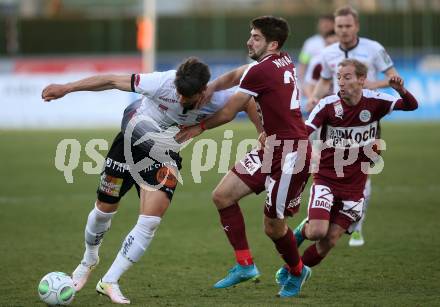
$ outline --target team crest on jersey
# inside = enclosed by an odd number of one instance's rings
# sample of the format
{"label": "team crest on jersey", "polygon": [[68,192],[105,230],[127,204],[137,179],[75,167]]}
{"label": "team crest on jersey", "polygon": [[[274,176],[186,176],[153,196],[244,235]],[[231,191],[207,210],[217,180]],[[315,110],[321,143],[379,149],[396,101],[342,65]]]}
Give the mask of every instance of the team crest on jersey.
{"label": "team crest on jersey", "polygon": [[370,121],[371,117],[371,112],[367,110],[362,110],[359,115],[359,118],[362,122],[366,123],[366,122]]}
{"label": "team crest on jersey", "polygon": [[343,115],[343,109],[342,105],[340,101],[337,101],[337,102],[333,104],[335,113],[335,117],[342,119]]}

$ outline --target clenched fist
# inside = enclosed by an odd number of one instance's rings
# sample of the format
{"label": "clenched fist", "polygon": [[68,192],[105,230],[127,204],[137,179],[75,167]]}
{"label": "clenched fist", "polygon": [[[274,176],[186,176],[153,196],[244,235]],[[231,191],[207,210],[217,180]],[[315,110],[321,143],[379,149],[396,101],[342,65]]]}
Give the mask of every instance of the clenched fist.
{"label": "clenched fist", "polygon": [[51,100],[60,98],[64,96],[68,93],[69,93],[68,86],[59,84],[51,84],[44,88],[41,95],[43,100],[47,102],[47,101],[51,101]]}

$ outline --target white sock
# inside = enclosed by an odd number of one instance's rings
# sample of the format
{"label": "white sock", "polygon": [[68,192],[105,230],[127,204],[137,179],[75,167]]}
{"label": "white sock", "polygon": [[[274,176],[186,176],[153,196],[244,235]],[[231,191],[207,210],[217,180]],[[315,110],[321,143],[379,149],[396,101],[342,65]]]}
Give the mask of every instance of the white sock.
{"label": "white sock", "polygon": [[111,224],[111,220],[113,216],[116,212],[107,213],[102,211],[97,208],[95,203],[95,206],[89,214],[87,222],[85,229],[85,250],[82,262],[87,265],[92,265],[96,263],[98,259],[98,254],[101,243],[104,235],[109,229]]}
{"label": "white sock", "polygon": [[363,192],[364,196],[363,212],[362,215],[361,219],[357,222],[355,228],[354,226],[354,231],[358,232],[362,232],[362,227],[366,217],[366,214],[368,207],[371,195],[371,180],[372,179],[368,178]]}
{"label": "white sock", "polygon": [[147,249],[153,238],[156,230],[160,224],[161,218],[156,216],[152,216],[140,215],[135,226],[126,237],[123,242],[121,249],[118,253],[116,258],[110,268],[102,279],[103,282],[112,283],[116,283],[120,278],[132,265],[138,261]]}

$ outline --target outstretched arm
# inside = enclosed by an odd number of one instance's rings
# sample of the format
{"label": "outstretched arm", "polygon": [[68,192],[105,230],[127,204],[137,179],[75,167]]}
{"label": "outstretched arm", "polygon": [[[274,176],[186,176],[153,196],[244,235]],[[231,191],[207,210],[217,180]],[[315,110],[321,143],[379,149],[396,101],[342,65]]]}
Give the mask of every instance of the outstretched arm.
{"label": "outstretched arm", "polygon": [[207,85],[213,89],[213,91],[218,91],[227,89],[232,87],[238,85],[243,74],[248,67],[250,65],[246,64],[236,69],[226,73],[220,76],[214,80]]}
{"label": "outstretched arm", "polygon": [[246,64],[224,74],[220,76],[214,80],[208,83],[207,87],[204,93],[204,97],[196,105],[196,109],[201,107],[210,101],[214,92],[223,90],[228,89],[237,85],[238,85],[243,74],[249,65]]}
{"label": "outstretched arm", "polygon": [[229,100],[223,108],[218,111],[212,116],[206,120],[201,122],[200,125],[196,125],[186,128],[182,130],[177,134],[175,138],[177,142],[182,143],[188,140],[201,134],[204,130],[211,129],[224,124],[234,119],[237,113],[241,111],[245,111],[247,105],[251,98],[251,96],[245,93],[241,92],[237,92],[229,98]]}
{"label": "outstretched arm", "polygon": [[116,89],[124,91],[131,91],[131,75],[100,75],[82,79],[77,81],[64,84],[51,84],[46,87],[42,92],[42,97],[45,101],[49,101],[60,98],[71,92],[84,91],[101,91],[111,89]]}
{"label": "outstretched arm", "polygon": [[398,92],[402,99],[399,99],[396,103],[394,107],[394,110],[412,111],[418,108],[418,103],[416,99],[404,86],[404,82],[402,78],[398,76],[392,76],[389,80],[389,86],[391,87]]}

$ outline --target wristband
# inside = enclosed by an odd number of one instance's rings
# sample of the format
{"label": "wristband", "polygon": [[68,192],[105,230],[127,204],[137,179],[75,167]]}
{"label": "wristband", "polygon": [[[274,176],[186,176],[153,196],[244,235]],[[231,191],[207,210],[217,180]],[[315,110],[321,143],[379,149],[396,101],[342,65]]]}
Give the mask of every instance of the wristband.
{"label": "wristband", "polygon": [[201,131],[207,130],[207,129],[205,125],[205,121],[201,121],[199,125],[201,126],[199,127],[203,130]]}

